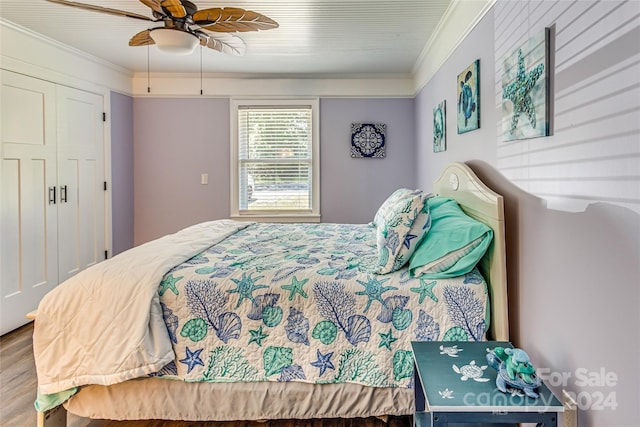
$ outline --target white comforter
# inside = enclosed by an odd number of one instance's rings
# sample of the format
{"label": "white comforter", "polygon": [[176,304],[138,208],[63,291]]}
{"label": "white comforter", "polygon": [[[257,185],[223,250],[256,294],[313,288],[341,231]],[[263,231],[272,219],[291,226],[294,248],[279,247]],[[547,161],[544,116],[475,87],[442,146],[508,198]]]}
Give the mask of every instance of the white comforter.
{"label": "white comforter", "polygon": [[222,220],[199,224],[134,248],[79,273],[56,288],[44,297],[38,309],[33,338],[35,359],[40,393],[51,394],[88,384],[110,385],[158,371],[175,358],[159,302],[158,285],[167,271],[251,223]]}

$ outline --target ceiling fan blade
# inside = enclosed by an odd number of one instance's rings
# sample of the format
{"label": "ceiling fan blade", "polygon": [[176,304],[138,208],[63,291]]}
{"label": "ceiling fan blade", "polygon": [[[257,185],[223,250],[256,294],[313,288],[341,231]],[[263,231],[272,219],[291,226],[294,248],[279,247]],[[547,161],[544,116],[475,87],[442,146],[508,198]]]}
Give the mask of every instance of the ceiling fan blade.
{"label": "ceiling fan blade", "polygon": [[131,38],[129,42],[129,46],[143,46],[155,44],[154,40],[150,36],[151,30],[145,30],[136,34]]}
{"label": "ceiling fan blade", "polygon": [[177,18],[183,18],[187,16],[187,12],[185,8],[182,4],[180,0],[161,0],[161,6],[169,12],[172,17]]}
{"label": "ceiling fan blade", "polygon": [[124,16],[137,19],[156,22],[155,20],[146,16],[133,13],[116,9],[107,8],[99,6],[88,4],[64,0],[47,0],[47,1],[63,5],[70,6],[82,9],[120,16]]}
{"label": "ceiling fan blade", "polygon": [[198,31],[197,33],[200,39],[200,44],[217,51],[235,56],[243,56],[246,51],[246,44],[243,39],[233,34],[227,33],[219,33],[211,34]]}
{"label": "ceiling fan blade", "polygon": [[213,8],[200,10],[193,14],[194,24],[201,25],[203,29],[216,32],[244,32],[273,29],[279,26],[277,22],[259,13],[239,8],[226,7],[228,8]]}
{"label": "ceiling fan blade", "polygon": [[160,2],[160,0],[140,0],[141,2],[150,8],[155,12],[163,16],[166,16],[166,14],[162,9]]}

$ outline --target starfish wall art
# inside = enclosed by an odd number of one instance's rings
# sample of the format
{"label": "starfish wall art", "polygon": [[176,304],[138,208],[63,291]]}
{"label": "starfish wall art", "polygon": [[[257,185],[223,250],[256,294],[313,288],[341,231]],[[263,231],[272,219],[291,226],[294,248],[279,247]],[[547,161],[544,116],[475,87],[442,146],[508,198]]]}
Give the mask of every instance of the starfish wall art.
{"label": "starfish wall art", "polygon": [[549,28],[542,33],[529,39],[512,54],[507,57],[503,63],[502,86],[502,120],[503,140],[506,141],[546,136],[550,135],[550,103],[549,76],[551,75],[549,67]]}

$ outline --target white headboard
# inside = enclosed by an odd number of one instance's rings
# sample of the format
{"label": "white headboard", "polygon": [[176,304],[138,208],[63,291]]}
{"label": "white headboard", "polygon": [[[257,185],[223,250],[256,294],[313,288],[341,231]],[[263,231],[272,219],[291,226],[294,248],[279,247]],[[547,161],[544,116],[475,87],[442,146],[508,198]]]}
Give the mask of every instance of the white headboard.
{"label": "white headboard", "polygon": [[486,224],[493,229],[494,235],[493,241],[479,265],[481,272],[488,283],[489,288],[491,317],[489,331],[489,339],[504,341],[509,341],[508,305],[506,273],[506,255],[503,198],[485,185],[465,163],[452,163],[445,168],[441,175],[434,183],[434,191],[438,195],[455,199],[466,214]]}

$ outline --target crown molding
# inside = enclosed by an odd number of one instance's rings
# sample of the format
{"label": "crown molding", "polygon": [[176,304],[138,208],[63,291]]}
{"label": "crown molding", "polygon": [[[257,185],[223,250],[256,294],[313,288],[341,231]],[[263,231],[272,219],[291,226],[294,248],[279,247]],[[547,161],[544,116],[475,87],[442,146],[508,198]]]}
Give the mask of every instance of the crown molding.
{"label": "crown molding", "polygon": [[398,98],[414,96],[413,81],[411,76],[398,75],[376,76],[352,76],[340,78],[318,77],[307,76],[302,78],[294,76],[283,77],[276,75],[271,76],[255,75],[204,74],[202,77],[198,74],[156,73],[133,73],[133,96],[138,97],[273,97],[304,96],[346,98],[352,97],[363,98]]}
{"label": "crown molding", "polygon": [[131,80],[133,75],[131,71],[77,49],[0,17],[1,61],[0,66],[4,69],[28,75],[57,83],[73,86],[79,88],[95,87],[105,88],[126,94],[131,94]]}
{"label": "crown molding", "polygon": [[417,60],[412,71],[414,78],[414,95],[418,94],[420,90],[424,87],[485,15],[489,12],[497,0],[453,0],[435,30],[432,36],[428,41]]}

